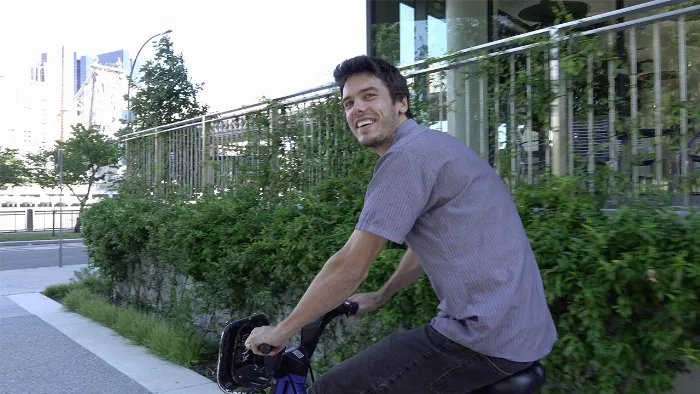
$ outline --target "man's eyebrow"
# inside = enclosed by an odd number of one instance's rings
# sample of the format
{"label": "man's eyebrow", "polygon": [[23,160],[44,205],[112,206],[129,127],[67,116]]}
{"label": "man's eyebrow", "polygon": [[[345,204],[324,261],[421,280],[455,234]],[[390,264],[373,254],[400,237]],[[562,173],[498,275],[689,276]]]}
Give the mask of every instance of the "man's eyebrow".
{"label": "man's eyebrow", "polygon": [[[373,86],[371,86],[360,90],[357,94],[361,94],[371,90],[377,91],[379,89]],[[351,96],[346,96],[346,97],[342,99],[342,103],[344,103],[351,98],[349,97]]]}

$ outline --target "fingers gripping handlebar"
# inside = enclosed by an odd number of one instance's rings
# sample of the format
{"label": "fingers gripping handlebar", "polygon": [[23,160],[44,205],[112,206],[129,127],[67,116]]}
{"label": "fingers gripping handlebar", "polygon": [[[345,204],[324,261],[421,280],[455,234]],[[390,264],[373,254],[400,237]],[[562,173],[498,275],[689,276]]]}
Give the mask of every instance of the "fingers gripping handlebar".
{"label": "fingers gripping handlebar", "polygon": [[[358,310],[358,304],[354,302],[346,300],[341,305],[330,311],[323,316],[323,326],[329,322],[336,317],[342,315],[351,316],[356,314]],[[272,352],[273,346],[264,343],[259,345],[259,349],[262,354],[266,355]]]}

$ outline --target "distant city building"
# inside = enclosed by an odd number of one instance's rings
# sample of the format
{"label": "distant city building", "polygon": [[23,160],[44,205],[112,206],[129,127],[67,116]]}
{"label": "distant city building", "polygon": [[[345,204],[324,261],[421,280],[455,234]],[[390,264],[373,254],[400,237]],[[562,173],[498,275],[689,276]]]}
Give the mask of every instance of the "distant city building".
{"label": "distant city building", "polygon": [[128,51],[123,49],[96,55],[82,56],[65,46],[51,47],[37,57],[37,62],[29,67],[27,75],[6,75],[0,78],[0,146],[14,148],[24,153],[36,151],[40,148],[52,145],[55,141],[70,138],[72,131],[71,125],[81,122],[86,126],[99,125],[105,134],[112,137],[121,126],[121,119],[126,119],[126,103],[123,97],[127,90],[127,80],[133,64]]}
{"label": "distant city building", "polygon": [[75,95],[72,103],[75,110],[73,124],[81,123],[86,127],[96,127],[109,137],[114,137],[123,126],[121,120],[125,118],[127,103],[124,98],[127,88],[127,79],[126,70],[121,66],[119,58],[114,65],[105,65],[97,58],[93,58],[93,63],[90,67],[90,72]]}
{"label": "distant city building", "polygon": [[70,130],[70,107],[73,100],[72,84],[73,74],[73,63],[64,46],[57,46],[40,55],[37,63],[28,68],[26,75],[7,75],[0,79],[0,142],[1,146],[16,149],[23,153],[36,151],[41,148],[50,146],[57,140],[64,139]]}
{"label": "distant city building", "polygon": [[74,93],[77,93],[80,88],[85,82],[87,78],[91,73],[92,66],[95,64],[95,59],[97,59],[97,64],[122,68],[127,76],[130,74],[132,67],[132,61],[127,50],[121,49],[118,50],[93,56],[84,56],[78,57],[78,53],[74,53],[75,73],[75,84]]}

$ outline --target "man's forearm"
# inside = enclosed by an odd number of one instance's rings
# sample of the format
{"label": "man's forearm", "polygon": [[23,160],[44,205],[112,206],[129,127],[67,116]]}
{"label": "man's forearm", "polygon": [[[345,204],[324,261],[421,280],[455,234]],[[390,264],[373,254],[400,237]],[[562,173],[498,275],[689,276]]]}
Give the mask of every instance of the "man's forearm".
{"label": "man's forearm", "polygon": [[416,281],[424,272],[418,257],[410,247],[402,258],[397,268],[390,278],[378,292],[380,295],[382,304],[387,302],[394,294]]}
{"label": "man's forearm", "polygon": [[320,272],[316,276],[292,313],[278,325],[278,329],[285,334],[291,334],[313,320],[340,305],[361,285],[366,276],[366,272],[359,272],[355,269],[350,268],[350,264],[345,264],[342,254],[336,252],[326,263]]}

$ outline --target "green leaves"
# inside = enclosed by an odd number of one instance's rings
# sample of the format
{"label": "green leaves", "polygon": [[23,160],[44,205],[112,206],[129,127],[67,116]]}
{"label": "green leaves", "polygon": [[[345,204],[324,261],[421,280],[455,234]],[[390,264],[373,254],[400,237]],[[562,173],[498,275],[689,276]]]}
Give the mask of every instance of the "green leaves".
{"label": "green leaves", "polygon": [[17,150],[15,149],[4,148],[0,147],[0,188],[7,186],[18,186],[24,184],[27,180],[27,175],[28,175],[26,167],[23,161],[20,157]]}
{"label": "green leaves", "polygon": [[[681,215],[649,201],[632,202],[613,211],[600,210],[606,196],[590,195],[586,178],[561,178],[515,189],[516,203],[541,269],[547,299],[560,336],[551,354],[544,359],[552,393],[633,393],[667,389],[686,361],[697,361],[700,302],[700,214]],[[223,194],[205,196],[195,204],[162,201],[149,197],[120,197],[100,202],[85,213],[83,232],[95,265],[115,279],[134,283],[144,279],[128,276],[135,264],[148,260],[157,267],[169,267],[196,280],[198,302],[213,311],[236,311],[235,315],[268,310],[274,322],[279,311],[291,309],[329,256],[340,248],[352,231],[362,207],[368,174],[366,168],[344,177],[328,177],[307,191],[290,196],[275,196],[251,187],[240,187]],[[437,299],[426,276],[415,284],[394,296],[381,310],[362,319],[354,329],[345,331],[341,339],[325,336],[321,346],[332,346],[332,352],[322,353],[316,368],[319,373],[396,329],[413,327],[427,322],[437,313]],[[378,257],[360,291],[376,290],[392,273],[403,253],[402,246],[390,244]]]}
{"label": "green leaves", "polygon": [[135,119],[131,127],[135,130],[159,126],[172,123],[181,120],[192,118],[206,114],[209,106],[198,104],[197,95],[202,88],[203,84],[193,84],[189,79],[182,54],[175,54],[173,45],[168,36],[163,36],[155,46],[156,51],[155,58],[146,62],[141,68],[142,76],[138,85],[132,83],[132,91],[137,92],[130,97],[131,105],[131,110]]}
{"label": "green leaves", "polygon": [[58,150],[63,149],[63,183],[75,194],[74,187],[88,185],[87,193],[83,195],[76,195],[81,204],[81,212],[84,207],[92,187],[96,182],[103,180],[108,173],[112,172],[110,167],[116,167],[118,159],[118,149],[115,141],[110,140],[96,128],[86,128],[81,124],[72,126],[73,132],[70,138],[64,141],[57,141],[52,149],[43,149],[38,152],[27,155],[28,163],[28,171],[32,180],[42,187],[49,188],[59,187],[60,179],[58,157]]}
{"label": "green leaves", "polygon": [[555,392],[612,393],[667,389],[673,377],[679,372],[688,353],[681,349],[698,346],[698,313],[700,306],[697,297],[700,287],[697,280],[700,258],[691,244],[700,232],[700,216],[696,212],[686,216],[673,212],[670,208],[648,201],[632,202],[613,211],[601,211],[599,201],[586,192],[586,179],[562,178],[529,187],[522,186],[516,190],[516,201],[541,268],[546,293],[561,338],[545,361],[550,381],[558,383]]}

